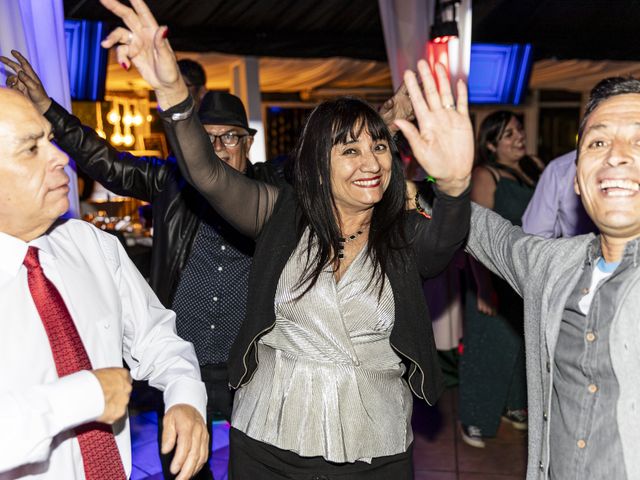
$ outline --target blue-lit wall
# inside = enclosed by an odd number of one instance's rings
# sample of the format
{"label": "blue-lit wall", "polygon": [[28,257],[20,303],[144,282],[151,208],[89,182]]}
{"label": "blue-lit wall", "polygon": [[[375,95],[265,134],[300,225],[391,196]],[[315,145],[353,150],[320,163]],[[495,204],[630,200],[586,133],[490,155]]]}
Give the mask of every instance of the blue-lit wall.
{"label": "blue-lit wall", "polygon": [[65,20],[65,37],[69,71],[71,96],[73,100],[88,100],[93,101],[102,100],[104,96],[106,76],[107,58],[107,51],[99,46],[105,35],[104,23],[100,22],[83,20]]}
{"label": "blue-lit wall", "polygon": [[532,62],[532,49],[530,44],[518,45],[484,44],[474,43],[471,48],[470,72],[468,81],[469,91],[469,102],[477,104],[518,104],[522,101],[528,85]]}

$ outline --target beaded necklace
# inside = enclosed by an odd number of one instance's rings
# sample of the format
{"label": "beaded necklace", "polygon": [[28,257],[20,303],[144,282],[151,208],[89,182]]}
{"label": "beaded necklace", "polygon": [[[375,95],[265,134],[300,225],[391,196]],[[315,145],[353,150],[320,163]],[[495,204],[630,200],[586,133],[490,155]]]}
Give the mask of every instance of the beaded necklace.
{"label": "beaded necklace", "polygon": [[344,250],[345,244],[349,243],[349,242],[353,241],[363,234],[363,230],[358,230],[357,232],[346,237],[339,237],[338,240],[339,245],[338,248],[338,256],[339,260],[344,258]]}

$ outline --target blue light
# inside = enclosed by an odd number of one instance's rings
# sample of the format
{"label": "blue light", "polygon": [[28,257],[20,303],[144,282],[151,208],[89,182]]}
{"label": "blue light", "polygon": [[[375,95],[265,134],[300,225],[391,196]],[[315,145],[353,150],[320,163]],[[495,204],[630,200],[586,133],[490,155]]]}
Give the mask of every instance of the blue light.
{"label": "blue light", "polygon": [[479,104],[517,104],[521,102],[529,80],[532,60],[532,49],[530,44],[521,45],[515,44],[507,45],[474,43],[471,47],[471,60],[469,78],[469,102]]}
{"label": "blue light", "polygon": [[105,33],[104,23],[85,20],[65,20],[65,36],[69,73],[71,96],[73,100],[84,100],[97,101],[103,99],[106,79],[107,53],[100,45]]}
{"label": "blue light", "polygon": [[283,110],[282,109],[281,107],[277,107],[273,106],[268,108],[271,113],[279,113]]}

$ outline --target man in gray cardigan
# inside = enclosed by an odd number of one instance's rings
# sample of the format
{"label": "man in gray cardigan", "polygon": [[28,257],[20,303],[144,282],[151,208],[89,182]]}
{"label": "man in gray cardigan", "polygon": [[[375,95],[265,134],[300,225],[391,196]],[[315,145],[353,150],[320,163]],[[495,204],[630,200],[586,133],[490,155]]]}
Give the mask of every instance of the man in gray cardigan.
{"label": "man in gray cardigan", "polygon": [[488,268],[505,278],[524,299],[529,415],[528,479],[640,479],[640,372],[640,81],[632,78],[611,78],[601,81],[593,90],[580,126],[575,187],[588,214],[601,233],[553,240],[527,235],[491,211],[474,204],[468,251]]}

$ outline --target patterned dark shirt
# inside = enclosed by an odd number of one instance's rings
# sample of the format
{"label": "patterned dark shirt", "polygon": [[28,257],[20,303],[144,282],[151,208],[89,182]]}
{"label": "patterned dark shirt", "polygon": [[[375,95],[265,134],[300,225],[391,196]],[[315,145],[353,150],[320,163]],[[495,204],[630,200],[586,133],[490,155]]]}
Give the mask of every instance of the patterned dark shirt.
{"label": "patterned dark shirt", "polygon": [[177,317],[177,330],[180,337],[193,343],[200,365],[223,363],[227,361],[230,348],[236,337],[245,314],[247,298],[247,289],[254,245],[253,241],[240,235],[233,228],[214,212],[210,212],[201,223],[194,238],[189,257],[181,274],[172,305]]}

